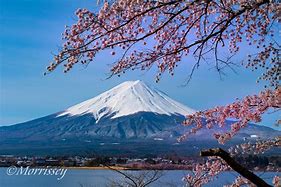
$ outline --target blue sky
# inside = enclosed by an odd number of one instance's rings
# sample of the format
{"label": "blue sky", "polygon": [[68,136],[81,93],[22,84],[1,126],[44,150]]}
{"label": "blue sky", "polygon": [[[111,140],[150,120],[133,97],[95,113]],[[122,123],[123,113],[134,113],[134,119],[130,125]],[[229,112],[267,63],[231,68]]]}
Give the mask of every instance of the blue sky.
{"label": "blue sky", "polygon": [[[175,72],[175,76],[164,75],[158,84],[154,83],[155,77],[155,68],[148,72],[129,72],[120,78],[116,77],[106,80],[109,70],[109,65],[114,60],[109,53],[105,52],[98,55],[94,62],[86,68],[82,66],[76,66],[73,71],[63,75],[61,67],[47,76],[43,76],[46,67],[52,59],[52,53],[56,53],[58,48],[61,44],[61,35],[65,25],[69,25],[75,21],[75,17],[74,13],[77,8],[84,8],[97,9],[96,1],[87,0],[12,0],[1,0],[0,13],[0,71],[0,125],[9,125],[41,117],[64,109],[72,105],[93,97],[114,86],[126,80],[134,80],[139,79],[165,92],[171,97],[195,109],[206,109],[218,105],[226,104],[233,101],[237,98],[241,98],[249,94],[257,93],[263,89],[263,85],[254,83],[261,72],[252,72],[241,67],[236,69],[237,74],[229,70],[226,71],[226,76],[221,80],[219,75],[212,67],[212,63],[202,65],[200,69],[195,73],[191,82],[186,86],[182,86],[185,82],[191,66],[194,63],[192,59],[187,59],[181,62],[178,68]],[[275,113],[266,116],[262,124],[270,126],[280,117],[280,113]],[[250,50],[244,45],[241,53],[234,59],[238,62],[243,59]]]}

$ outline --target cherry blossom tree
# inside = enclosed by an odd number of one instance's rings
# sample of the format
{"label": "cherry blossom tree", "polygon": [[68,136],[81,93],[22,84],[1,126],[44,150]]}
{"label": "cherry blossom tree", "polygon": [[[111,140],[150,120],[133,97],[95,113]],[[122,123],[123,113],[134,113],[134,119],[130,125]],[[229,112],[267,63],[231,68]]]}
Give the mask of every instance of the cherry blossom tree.
{"label": "cherry blossom tree", "polygon": [[[250,143],[244,143],[240,145],[236,145],[235,147],[230,147],[229,150],[230,154],[220,148],[201,151],[201,156],[209,156],[209,159],[204,163],[197,163],[194,165],[193,174],[191,175],[189,174],[182,179],[185,181],[188,187],[201,186],[215,179],[221,172],[229,170],[231,168],[238,172],[242,176],[238,176],[233,183],[229,185],[224,185],[227,187],[237,187],[245,185],[252,186],[271,186],[266,183],[260,178],[246,168],[242,166],[231,157],[243,154],[258,154],[263,153],[271,148],[277,147],[281,147],[281,137],[278,137],[272,140],[262,140],[252,144]],[[281,184],[280,176],[274,176],[272,183],[276,186],[280,186]]]}
{"label": "cherry blossom tree", "polygon": [[216,157],[212,157],[204,163],[198,163],[194,165],[192,172],[194,173],[186,175],[183,179],[184,183],[185,181],[188,187],[201,186],[210,182],[211,181],[219,174],[223,171],[225,171],[229,168],[225,162],[223,160]]}
{"label": "cherry blossom tree", "polygon": [[[64,72],[68,72],[75,64],[79,63],[86,64],[94,60],[96,54],[107,49],[112,50],[111,55],[116,55],[115,49],[124,50],[122,56],[117,61],[111,70],[113,74],[120,74],[129,69],[148,69],[154,65],[158,67],[157,81],[166,70],[173,75],[174,69],[185,56],[191,56],[195,58],[197,62],[191,70],[191,75],[204,59],[213,54],[216,68],[219,72],[223,67],[231,65],[231,56],[239,51],[239,44],[245,42],[249,45],[257,48],[256,53],[248,56],[249,60],[246,66],[250,68],[265,68],[265,73],[260,77],[270,81],[270,86],[278,86],[278,82],[280,78],[280,46],[274,38],[274,27],[277,22],[280,15],[280,3],[268,0],[253,0],[213,1],[209,0],[201,1],[195,0],[191,1],[183,0],[146,1],[140,0],[118,0],[111,3],[106,1],[98,14],[86,9],[78,9],[76,13],[78,19],[76,24],[66,28],[63,38],[65,41],[63,47],[47,69],[48,71],[52,71],[59,65],[63,63],[65,67]],[[220,58],[218,48],[227,47],[230,54],[226,59]],[[146,48],[140,50],[136,47],[139,45]]]}
{"label": "cherry blossom tree", "polygon": [[281,109],[281,87],[276,88],[278,89],[272,90],[268,90],[262,91],[259,95],[247,96],[244,100],[239,100],[235,102],[225,106],[220,106],[204,111],[199,111],[194,114],[187,116],[184,125],[189,126],[194,126],[190,131],[180,138],[180,140],[186,138],[189,134],[194,133],[203,128],[204,124],[206,124],[206,127],[210,129],[217,125],[221,127],[225,126],[226,119],[236,119],[236,122],[231,124],[231,131],[221,134],[217,133],[213,135],[218,141],[219,143],[224,144],[228,140],[229,140],[243,128],[247,126],[249,122],[253,122],[257,123],[262,121],[262,115],[271,108],[276,109]]}
{"label": "cherry blossom tree", "polygon": [[[211,58],[216,70],[220,72],[227,67],[232,68],[234,55],[241,54],[241,45],[251,46],[252,54],[247,55],[247,62],[242,65],[253,70],[260,69],[264,70],[256,82],[263,80],[267,82],[266,88],[258,94],[249,96],[225,106],[219,106],[187,116],[184,125],[192,127],[191,131],[182,136],[179,140],[184,140],[192,133],[199,131],[205,126],[210,129],[215,126],[224,127],[227,119],[235,119],[235,123],[231,124],[231,130],[222,134],[213,134],[219,143],[225,143],[251,122],[256,123],[261,122],[264,114],[270,110],[279,111],[281,107],[281,88],[280,84],[281,74],[281,65],[280,58],[281,50],[278,29],[281,19],[281,3],[277,0],[145,0],[117,0],[113,1],[104,1],[99,13],[86,9],[77,9],[76,14],[78,19],[76,23],[71,26],[67,27],[63,35],[65,42],[57,55],[55,55],[54,60],[47,68],[47,74],[63,64],[65,73],[69,71],[78,63],[85,64],[93,62],[97,53],[110,51],[111,55],[117,58],[111,69],[111,74],[119,76],[129,70],[139,69],[146,70],[157,66],[156,80],[158,82],[165,71],[173,75],[175,70],[186,57],[192,57],[195,63],[188,73],[190,81],[196,69]],[[244,184],[252,184],[268,186],[265,182],[256,178],[253,173],[243,173],[245,168],[236,168],[231,164],[233,160],[229,153],[219,148],[200,152],[202,156],[214,156],[221,161],[207,161],[203,166],[197,166],[194,171],[196,177],[188,176],[183,180],[195,186],[199,186],[211,180],[214,175],[225,169],[220,163],[225,163],[238,172],[243,176],[236,179],[232,186]],[[274,145],[280,147],[280,143],[269,140],[250,147],[256,148],[256,152],[270,148]],[[280,177],[275,177],[273,181],[274,185],[280,185]],[[228,50],[228,55],[224,56],[221,51],[225,52],[224,48]],[[246,143],[242,148],[249,147]]]}

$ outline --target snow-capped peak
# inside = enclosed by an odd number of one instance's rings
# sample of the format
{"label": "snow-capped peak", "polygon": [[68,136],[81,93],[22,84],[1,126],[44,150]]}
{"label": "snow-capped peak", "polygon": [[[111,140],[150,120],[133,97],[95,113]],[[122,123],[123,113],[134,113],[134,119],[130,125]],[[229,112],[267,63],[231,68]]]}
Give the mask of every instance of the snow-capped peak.
{"label": "snow-capped peak", "polygon": [[95,119],[98,120],[102,118],[103,116],[111,114],[111,118],[116,118],[133,114],[140,112],[150,112],[169,115],[174,114],[187,115],[195,112],[195,110],[189,108],[170,98],[166,95],[161,92],[151,88],[147,86],[144,82],[138,80],[136,81],[128,81],[124,82],[109,90],[93,98],[71,107],[65,111],[58,115],[60,116],[67,115],[75,116],[73,115],[81,115],[90,113],[94,115]]}

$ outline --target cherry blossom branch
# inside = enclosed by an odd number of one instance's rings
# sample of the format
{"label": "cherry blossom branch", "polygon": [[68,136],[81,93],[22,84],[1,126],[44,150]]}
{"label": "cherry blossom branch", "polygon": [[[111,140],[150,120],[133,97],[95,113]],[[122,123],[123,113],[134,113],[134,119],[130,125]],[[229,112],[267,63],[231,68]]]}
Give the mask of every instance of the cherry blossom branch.
{"label": "cherry blossom branch", "polygon": [[[280,64],[278,60],[281,52],[280,45],[273,40],[270,42],[266,40],[268,34],[275,36],[272,28],[278,17],[278,9],[280,5],[277,1],[263,0],[236,0],[232,1],[222,0],[194,1],[180,0],[150,1],[138,0],[140,1],[116,0],[110,4],[106,1],[101,9],[98,13],[94,13],[86,9],[79,9],[76,13],[78,20],[76,24],[66,28],[63,39],[65,40],[63,47],[47,69],[50,72],[57,68],[62,63],[65,67],[65,72],[68,72],[75,64],[80,63],[84,64],[93,61],[97,53],[108,49],[112,50],[111,54],[116,56],[116,50],[120,49],[125,51],[124,56],[115,63],[111,69],[113,75],[118,75],[130,69],[139,69],[143,70],[148,69],[154,65],[158,67],[157,81],[166,70],[173,75],[174,69],[185,56],[191,56],[195,58],[197,67],[205,55],[207,57],[210,52],[214,52],[214,59],[218,70],[220,70],[218,64],[222,63],[228,65],[232,64],[227,60],[219,59],[218,49],[225,46],[226,41],[230,41],[228,46],[230,54],[234,54],[240,49],[238,44],[245,40],[249,45],[253,45],[257,47],[257,55],[249,56],[249,61],[245,66],[256,69],[260,65],[268,70],[261,78],[270,81],[270,86],[276,87],[280,78]],[[140,45],[147,48],[144,50],[138,50]],[[272,63],[267,63],[270,59]],[[194,67],[191,73],[193,75]]]}
{"label": "cherry blossom branch", "polygon": [[[192,174],[189,174],[182,179],[187,183],[187,185],[191,187],[196,186],[201,186],[211,181],[222,172],[226,171],[230,168],[224,160],[220,157],[215,156],[211,156],[203,163],[199,163],[195,164]],[[276,137],[275,139],[262,141],[258,141],[252,144],[248,143],[243,144],[234,146],[228,149],[229,153],[233,160],[234,157],[241,154],[256,154],[263,153],[268,150],[275,147],[281,147],[281,137]],[[225,185],[225,187],[235,187],[244,185],[255,186],[251,181],[239,175],[231,185]],[[281,182],[279,177],[275,176],[273,179],[273,184],[277,187]],[[218,151],[220,149],[210,149]],[[240,174],[239,171],[236,172]],[[203,153],[207,151],[205,150]]]}
{"label": "cherry blossom branch", "polygon": [[222,158],[231,168],[250,181],[254,184],[261,187],[271,187],[266,182],[252,172],[247,169],[238,163],[231,157],[229,153],[220,148],[215,148],[217,149],[212,149],[201,151],[200,155],[204,157],[205,156],[216,156]]}
{"label": "cherry blossom branch", "polygon": [[231,185],[224,185],[224,187],[238,187],[246,185],[250,187],[256,187],[256,185],[255,185],[251,182],[245,178],[241,176],[238,176]]}
{"label": "cherry blossom branch", "polygon": [[231,119],[232,121],[236,121],[231,124],[231,129],[229,132],[221,133],[215,133],[214,136],[218,141],[218,142],[222,144],[231,139],[235,135],[242,129],[246,127],[250,122],[257,123],[262,120],[262,115],[271,108],[276,109],[281,109],[281,87],[276,88],[278,89],[272,90],[268,90],[262,91],[259,95],[247,96],[243,100],[239,100],[231,104],[224,106],[217,107],[204,111],[199,111],[193,114],[187,116],[185,121],[182,125],[194,127],[188,132],[179,138],[179,142],[185,139],[190,135],[193,134],[200,130],[205,126],[209,129],[213,128],[214,126],[225,127],[227,119]]}
{"label": "cherry blossom branch", "polygon": [[194,187],[201,186],[208,183],[213,180],[213,178],[219,174],[223,171],[225,171],[229,168],[227,165],[221,158],[217,157],[211,157],[204,163],[198,163],[193,167],[192,174],[190,174],[186,175],[183,179],[183,181],[187,183],[189,187]]}
{"label": "cherry blossom branch", "polygon": [[245,143],[238,145],[236,145],[235,147],[231,147],[228,151],[232,154],[230,155],[245,154],[262,154],[269,150],[273,148],[281,148],[281,136],[278,136],[273,139],[267,140],[261,140],[254,143]]}

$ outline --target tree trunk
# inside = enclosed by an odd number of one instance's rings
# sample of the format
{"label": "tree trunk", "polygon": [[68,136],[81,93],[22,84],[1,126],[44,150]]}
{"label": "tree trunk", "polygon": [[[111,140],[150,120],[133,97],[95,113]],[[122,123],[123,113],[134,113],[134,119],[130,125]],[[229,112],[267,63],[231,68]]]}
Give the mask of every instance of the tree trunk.
{"label": "tree trunk", "polygon": [[216,148],[214,149],[210,149],[201,151],[200,156],[217,156],[223,159],[231,168],[237,172],[242,176],[250,181],[259,187],[272,187],[268,184],[262,179],[238,163],[231,157],[229,153],[220,148]]}

